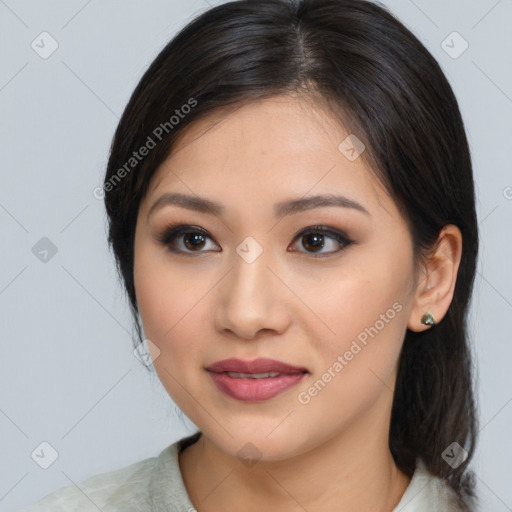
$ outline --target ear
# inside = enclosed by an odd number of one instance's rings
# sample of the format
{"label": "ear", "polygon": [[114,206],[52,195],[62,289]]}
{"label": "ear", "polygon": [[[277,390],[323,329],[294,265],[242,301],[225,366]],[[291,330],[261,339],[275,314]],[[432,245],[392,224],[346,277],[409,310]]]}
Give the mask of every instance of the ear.
{"label": "ear", "polygon": [[450,223],[443,227],[433,248],[428,254],[417,275],[416,288],[407,327],[413,331],[420,332],[432,327],[424,324],[420,321],[425,313],[431,313],[436,323],[440,322],[445,315],[452,301],[462,252],[462,236],[458,227]]}

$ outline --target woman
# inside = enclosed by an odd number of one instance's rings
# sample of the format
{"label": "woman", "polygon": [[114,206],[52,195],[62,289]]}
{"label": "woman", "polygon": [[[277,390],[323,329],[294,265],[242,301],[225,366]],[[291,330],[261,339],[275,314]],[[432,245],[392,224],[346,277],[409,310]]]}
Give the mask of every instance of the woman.
{"label": "woman", "polygon": [[380,5],[362,0],[233,1],[210,9],[188,24],[158,55],[135,89],[114,136],[104,184],[110,243],[130,302],[139,339],[148,349],[159,378],[173,400],[198,428],[198,432],[167,447],[160,455],[62,489],[38,502],[31,510],[225,510],[234,503],[246,511],[273,510],[415,512],[475,509],[474,477],[467,467],[475,451],[476,419],[466,321],[479,249],[470,152],[456,99],[438,64],[413,34]]}

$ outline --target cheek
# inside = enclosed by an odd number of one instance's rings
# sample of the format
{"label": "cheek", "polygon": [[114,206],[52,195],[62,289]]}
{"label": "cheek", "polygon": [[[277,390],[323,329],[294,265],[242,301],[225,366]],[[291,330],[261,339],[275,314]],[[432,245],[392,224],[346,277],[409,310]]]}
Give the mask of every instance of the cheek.
{"label": "cheek", "polygon": [[340,396],[355,408],[359,407],[358,400],[371,400],[386,386],[392,389],[392,376],[396,367],[406,330],[408,305],[407,291],[413,275],[408,271],[409,260],[402,254],[400,259],[389,257],[374,258],[369,256],[367,262],[358,254],[359,264],[350,266],[350,271],[340,273],[339,278],[322,283],[311,303],[311,308],[318,312],[328,329],[315,319],[315,332],[323,334],[314,338],[317,352],[321,355],[321,364],[317,369],[316,378],[331,382],[326,388],[325,398],[332,394],[331,398],[336,401]]}
{"label": "cheek", "polygon": [[156,279],[146,279],[141,283],[137,294],[141,319],[146,337],[156,344],[160,351],[159,364],[171,364],[193,355],[197,348],[194,344],[194,340],[199,340],[201,329],[204,329],[204,323],[197,318],[200,309],[199,304],[201,296],[198,292],[184,292],[179,284],[173,278],[173,288],[165,287],[166,281],[161,276]]}
{"label": "cheek", "polygon": [[188,273],[172,262],[164,250],[160,249],[156,250],[150,241],[141,238],[140,243],[135,243],[134,274],[134,282],[139,310],[146,336],[159,344],[166,344],[166,339],[170,337],[179,325],[181,319],[185,319],[188,311],[192,311],[194,304],[198,303],[202,292],[188,278]]}
{"label": "cheek", "polygon": [[331,286],[331,299],[323,303],[323,309],[318,309],[325,314],[325,321],[335,333],[315,338],[315,352],[319,355],[313,376],[301,390],[300,402],[308,413],[321,419],[325,429],[350,421],[377,402],[380,396],[391,402],[393,395],[395,371],[403,341],[407,322],[406,308],[403,302],[403,283],[371,273],[367,272],[358,276],[353,274],[340,285]]}
{"label": "cheek", "polygon": [[201,280],[196,273],[191,274],[183,265],[173,264],[165,253],[155,251],[150,248],[142,248],[136,255],[134,278],[137,300],[145,336],[157,346],[160,352],[154,362],[154,366],[162,382],[173,397],[177,392],[177,385],[171,376],[175,376],[180,382],[184,380],[181,376],[188,372],[194,364],[199,367],[203,359],[201,352],[201,342],[205,337],[206,320],[208,313],[205,309],[206,300],[205,293],[214,285],[215,279],[210,281],[206,275]]}
{"label": "cheek", "polygon": [[412,279],[407,269],[409,264],[404,257],[398,260],[368,257],[365,262],[360,252],[357,256],[357,263],[346,262],[340,269],[327,272],[320,276],[316,273],[314,277],[297,277],[294,284],[296,293],[310,309],[312,313],[303,314],[303,319],[308,318],[309,327],[314,329],[324,339],[329,339],[333,349],[340,349],[339,342],[350,345],[350,340],[357,338],[364,342],[365,336],[369,336],[366,330],[375,327],[381,335],[402,332],[406,322],[405,314],[399,313],[407,310],[406,303],[406,293]]}
{"label": "cheek", "polygon": [[135,281],[137,299],[145,336],[157,346],[159,351],[157,357],[153,359],[153,365],[160,381],[174,402],[187,414],[193,414],[189,392],[197,388],[198,384],[191,381],[197,378],[198,372],[190,371],[195,364],[199,370],[201,362],[200,340],[204,338],[204,321],[199,319],[201,300],[204,290],[192,285],[189,279],[178,271],[171,271],[167,263],[167,270],[164,265],[153,261],[152,265],[138,266]]}

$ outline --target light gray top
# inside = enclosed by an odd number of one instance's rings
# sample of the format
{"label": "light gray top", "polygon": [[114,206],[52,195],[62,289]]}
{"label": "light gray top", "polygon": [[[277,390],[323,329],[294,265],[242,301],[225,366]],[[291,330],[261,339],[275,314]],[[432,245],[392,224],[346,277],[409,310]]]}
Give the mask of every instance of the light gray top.
{"label": "light gray top", "polygon": [[[178,461],[178,454],[186,446],[196,441],[201,433],[180,439],[166,448],[156,457],[147,458],[120,469],[95,475],[79,484],[80,489],[73,485],[63,487],[46,496],[34,504],[18,512],[103,512],[197,512],[188,496],[182,477]],[[428,473],[422,461],[418,459],[417,467],[409,485],[399,503],[392,512],[448,512],[458,510],[452,502],[453,492],[442,480]]]}

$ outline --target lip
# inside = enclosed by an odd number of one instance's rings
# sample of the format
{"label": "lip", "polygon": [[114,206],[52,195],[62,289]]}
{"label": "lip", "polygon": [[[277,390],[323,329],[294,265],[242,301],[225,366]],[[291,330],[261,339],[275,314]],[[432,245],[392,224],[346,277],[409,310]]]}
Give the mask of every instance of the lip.
{"label": "lip", "polygon": [[[206,368],[219,390],[232,398],[246,402],[255,402],[267,400],[284,392],[297,385],[309,372],[307,368],[290,365],[277,360],[262,358],[250,361],[232,358],[215,362]],[[228,375],[228,372],[251,374],[274,372],[281,375],[265,378],[238,378]]]}
{"label": "lip", "polygon": [[309,371],[304,367],[299,367],[287,364],[277,360],[265,358],[261,358],[251,361],[234,358],[230,358],[213,363],[206,368],[209,371],[217,373],[228,372],[250,373],[252,374],[256,373],[277,372],[284,374],[300,373]]}

